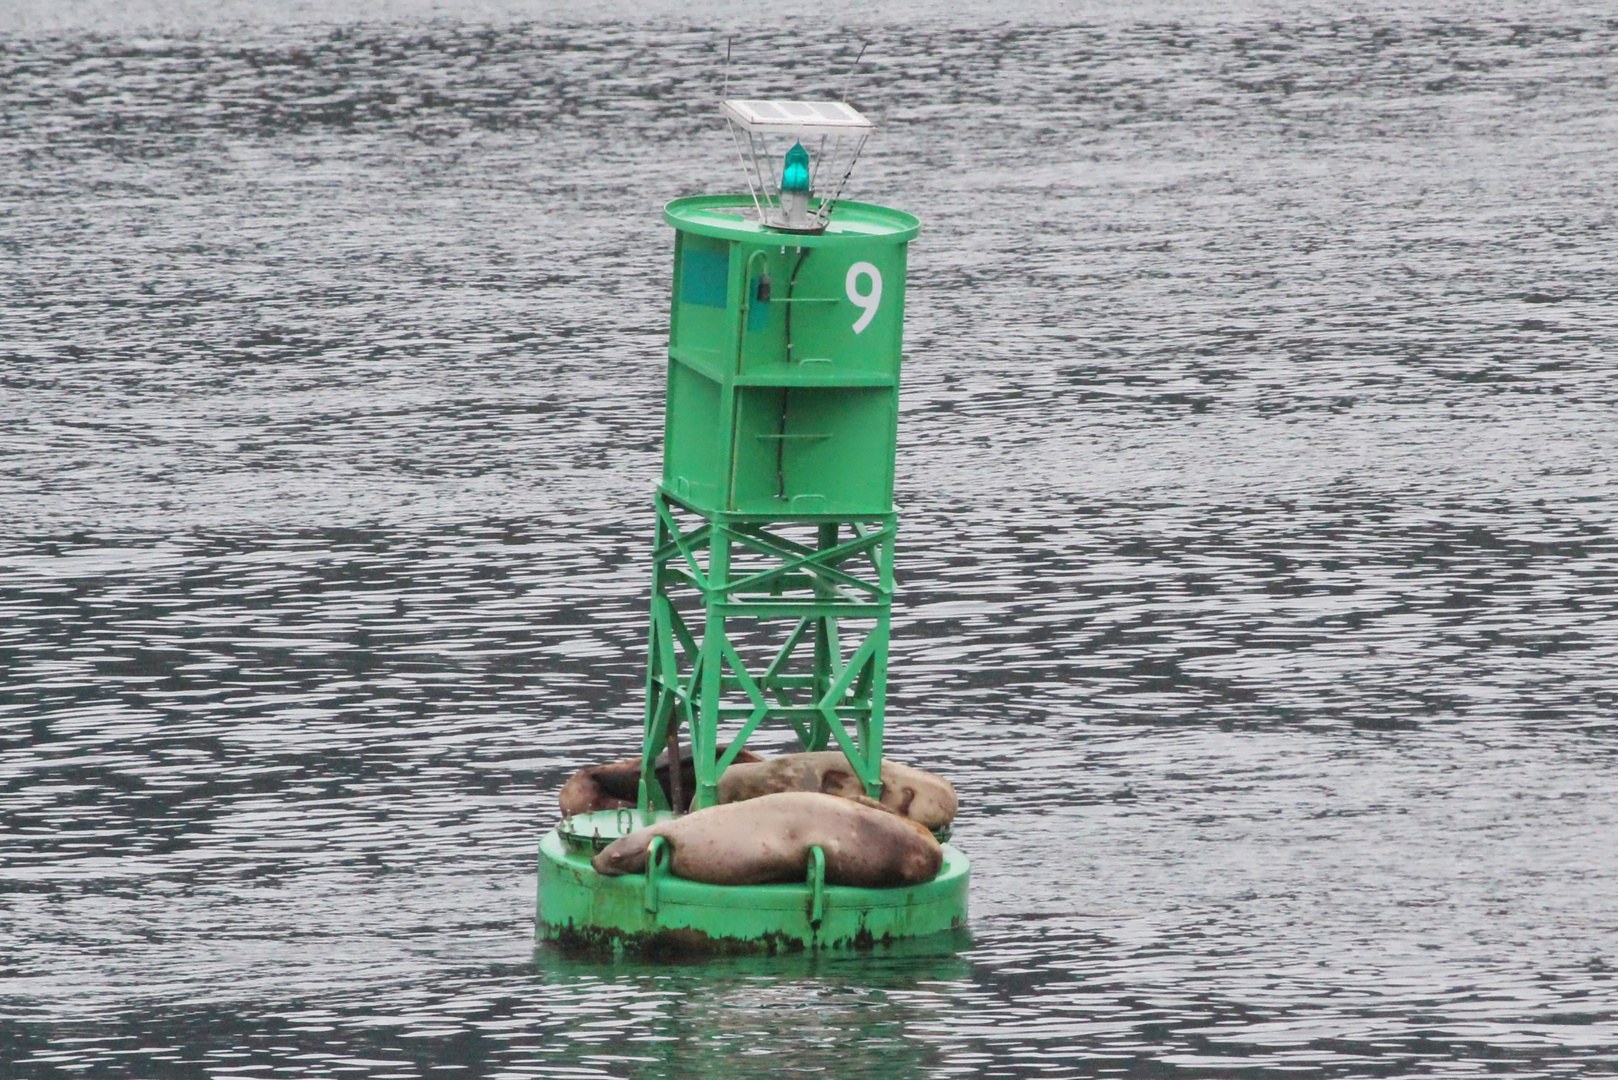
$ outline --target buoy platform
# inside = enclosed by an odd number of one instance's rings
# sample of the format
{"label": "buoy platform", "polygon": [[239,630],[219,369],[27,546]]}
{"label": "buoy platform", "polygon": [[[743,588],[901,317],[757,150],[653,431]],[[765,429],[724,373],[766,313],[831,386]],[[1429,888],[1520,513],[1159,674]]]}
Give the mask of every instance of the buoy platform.
{"label": "buoy platform", "polygon": [[943,868],[933,880],[914,886],[874,889],[826,885],[813,858],[804,884],[720,886],[684,880],[668,873],[666,850],[645,873],[606,877],[589,865],[593,854],[623,834],[673,815],[624,810],[595,812],[567,819],[541,839],[538,869],[538,937],[566,948],[658,953],[767,953],[889,947],[919,939],[965,940],[969,863],[962,853],[945,843]]}

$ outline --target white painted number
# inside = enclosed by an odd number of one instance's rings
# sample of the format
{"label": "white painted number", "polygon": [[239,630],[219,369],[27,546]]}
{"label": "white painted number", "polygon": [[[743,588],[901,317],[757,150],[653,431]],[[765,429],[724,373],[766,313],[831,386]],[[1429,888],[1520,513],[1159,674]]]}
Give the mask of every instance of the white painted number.
{"label": "white painted number", "polygon": [[[864,313],[853,323],[852,330],[857,334],[861,333],[869,324],[875,315],[880,304],[882,292],[882,278],[880,272],[873,264],[861,261],[853,264],[849,269],[846,277],[845,286],[849,300],[862,309]],[[860,293],[857,289],[857,281],[862,276],[870,277],[870,292]]]}

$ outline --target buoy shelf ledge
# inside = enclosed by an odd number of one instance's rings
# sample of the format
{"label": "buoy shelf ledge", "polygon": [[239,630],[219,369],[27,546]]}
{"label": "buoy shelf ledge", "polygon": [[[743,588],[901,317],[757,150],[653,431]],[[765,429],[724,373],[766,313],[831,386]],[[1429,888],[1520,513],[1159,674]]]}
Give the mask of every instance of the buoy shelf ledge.
{"label": "buoy shelf ledge", "polygon": [[917,885],[875,889],[828,885],[812,857],[803,883],[738,886],[720,886],[682,879],[669,872],[666,854],[655,854],[647,873],[607,877],[594,871],[589,861],[597,850],[633,829],[671,815],[609,810],[569,818],[541,839],[538,904],[540,939],[567,948],[648,954],[797,952],[833,949],[879,949],[931,941],[950,948],[965,940],[969,865],[964,855],[946,843],[942,868],[934,879]]}

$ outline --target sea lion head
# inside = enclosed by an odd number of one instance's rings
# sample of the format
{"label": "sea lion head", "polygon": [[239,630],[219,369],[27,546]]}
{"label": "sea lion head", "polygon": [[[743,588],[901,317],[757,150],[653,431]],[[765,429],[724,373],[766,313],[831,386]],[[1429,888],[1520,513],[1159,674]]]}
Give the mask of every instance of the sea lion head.
{"label": "sea lion head", "polygon": [[644,828],[630,833],[613,842],[593,857],[591,863],[593,870],[605,876],[618,876],[645,872],[648,860],[648,853],[651,841],[656,834],[651,828]]}
{"label": "sea lion head", "polygon": [[558,798],[563,817],[605,810],[635,807],[638,793],[639,768],[638,759],[581,769],[562,786]]}
{"label": "sea lion head", "polygon": [[901,880],[907,884],[915,884],[933,880],[942,869],[943,857],[942,847],[928,834],[926,838],[929,843],[907,845],[898,860],[897,872]]}

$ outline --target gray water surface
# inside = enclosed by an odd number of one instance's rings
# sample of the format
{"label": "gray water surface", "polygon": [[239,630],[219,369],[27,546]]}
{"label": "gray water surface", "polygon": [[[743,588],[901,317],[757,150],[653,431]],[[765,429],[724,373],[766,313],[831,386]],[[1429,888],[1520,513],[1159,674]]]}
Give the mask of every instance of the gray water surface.
{"label": "gray water surface", "polygon": [[[1613,536],[1618,429],[1617,21],[1582,8],[1220,15],[1185,7],[996,13],[963,30],[938,8],[883,8],[854,26],[736,11],[613,19],[402,3],[226,9],[19,5],[0,29],[0,1077],[1543,1076],[1618,1072],[1618,543]],[[916,212],[900,449],[901,546],[888,734],[894,756],[948,774],[963,796],[955,842],[974,859],[973,947],[956,955],[811,957],[673,965],[603,964],[531,950],[535,848],[568,773],[637,746],[652,484],[658,472],[670,235],[658,216],[664,200],[741,183],[714,105],[726,33],[736,34],[732,85],[754,95],[835,93],[860,37],[873,43],[850,96],[881,124],[848,194]]]}

